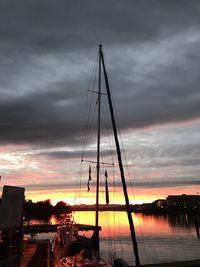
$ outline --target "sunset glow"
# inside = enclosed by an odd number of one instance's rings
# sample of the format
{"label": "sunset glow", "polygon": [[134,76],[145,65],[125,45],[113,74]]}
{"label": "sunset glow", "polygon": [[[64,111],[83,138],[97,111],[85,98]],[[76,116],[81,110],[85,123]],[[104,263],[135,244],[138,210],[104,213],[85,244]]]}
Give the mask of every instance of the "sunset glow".
{"label": "sunset glow", "polygon": [[[26,199],[32,199],[34,202],[43,200],[50,199],[54,206],[58,201],[63,201],[70,205],[81,204],[95,204],[95,192],[90,192],[88,193],[86,189],[79,193],[76,189],[72,190],[60,189],[55,190],[53,188],[50,193],[45,190],[31,191],[26,192]],[[195,186],[189,186],[186,188],[181,187],[171,188],[160,188],[152,189],[148,188],[138,189],[134,189],[135,195],[130,194],[130,204],[136,204],[149,203],[155,200],[160,199],[165,199],[169,195],[175,195],[184,193],[187,194],[193,194],[197,191]],[[111,204],[124,204],[124,198],[122,194],[117,192],[111,194],[110,201]],[[105,193],[100,195],[100,204],[105,204]]]}
{"label": "sunset glow", "polygon": [[[166,133],[168,130],[164,127],[156,127],[149,129],[134,132],[129,131],[124,134],[124,144],[127,152],[129,171],[125,167],[125,173],[129,187],[129,191],[130,203],[135,204],[148,203],[158,199],[166,198],[168,195],[185,194],[197,194],[199,191],[197,187],[199,174],[199,166],[186,164],[182,164],[180,160],[187,161],[186,154],[181,153],[172,160],[172,157],[168,158],[163,152],[163,157],[159,156],[160,152],[165,150],[165,144],[159,139],[164,135],[170,140],[171,137],[180,141],[180,139],[173,134],[173,128],[182,132],[183,125],[187,131],[194,130],[194,126],[192,122],[176,126],[172,125],[171,133]],[[1,152],[0,158],[1,172],[1,179],[0,190],[6,184],[25,187],[26,198],[35,201],[50,199],[54,205],[61,200],[71,205],[78,204],[94,204],[95,200],[95,181],[96,171],[95,166],[92,166],[92,179],[90,187],[91,191],[87,193],[88,164],[81,166],[79,155],[75,157],[64,159],[60,158],[56,159],[43,155],[44,151],[38,150],[30,152],[30,146],[21,145],[17,146],[0,146]],[[109,175],[108,179],[110,203],[123,204],[124,199],[120,181],[120,176],[115,167],[113,177],[112,170],[108,170]],[[105,185],[104,168],[101,173],[100,203],[105,204]],[[189,146],[190,140],[185,138],[178,147],[181,152],[184,147]],[[195,147],[189,154],[196,163]],[[199,138],[195,131],[192,138],[197,141]],[[160,142],[162,145],[155,149],[156,142]],[[175,155],[178,153],[171,146],[171,150]],[[129,150],[134,144],[134,150]],[[147,152],[143,152],[146,145]]]}
{"label": "sunset glow", "polygon": [[[4,0],[0,2],[0,201],[0,228],[0,247],[5,255],[0,255],[0,261],[15,260],[19,251],[22,228],[24,233],[31,231],[55,231],[57,235],[53,240],[54,233],[37,233],[35,239],[49,239],[51,244],[47,260],[43,257],[39,259],[51,264],[68,264],[65,258],[67,250],[74,255],[80,249],[80,264],[96,261],[101,257],[113,265],[121,265],[116,259],[124,259],[129,266],[141,266],[174,261],[190,261],[199,257],[199,241],[198,224],[200,220],[198,210],[200,189],[200,0],[137,0],[118,1],[98,0],[72,1],[68,0],[22,0],[18,1]],[[82,227],[75,228],[70,226],[62,228],[60,238],[58,225],[22,227],[22,224],[61,224],[70,222],[70,215],[74,217],[75,223],[90,224],[96,227],[83,227],[94,230],[94,236],[90,241],[75,235]],[[99,244],[97,226],[102,227]],[[10,227],[19,228],[18,233],[12,230],[6,231]],[[135,227],[137,241],[132,244]],[[84,235],[90,235],[92,231],[85,231]],[[14,209],[13,201],[17,204],[18,209]]]}
{"label": "sunset glow", "polygon": [[[115,2],[114,7],[107,3],[111,13],[108,17],[103,4],[96,5],[92,0],[90,4],[91,8],[77,9],[76,5],[70,4],[70,12],[67,17],[63,12],[68,4],[64,1],[58,6],[54,3],[42,9],[40,1],[35,0],[33,10],[24,0],[22,10],[17,8],[11,10],[5,5],[1,24],[0,70],[0,97],[0,193],[4,185],[20,186],[25,188],[26,198],[35,201],[50,199],[54,204],[61,200],[69,204],[93,204],[95,200],[96,160],[97,148],[97,94],[93,92],[98,88],[98,42],[102,43],[104,57],[116,119],[119,139],[126,180],[129,187],[130,202],[133,204],[150,202],[174,194],[197,194],[200,183],[199,179],[200,167],[199,163],[200,151],[199,73],[198,46],[200,40],[198,20],[199,14],[194,13],[194,19],[189,19],[188,4],[178,6],[167,1],[159,4],[158,11],[162,15],[154,16],[154,7],[148,4],[146,10],[150,25],[143,20],[143,6],[140,2],[136,5],[131,1],[127,4]],[[100,203],[105,203],[104,185],[105,181],[104,173],[107,167],[109,174],[108,178],[110,197],[110,203],[124,203],[118,168],[118,164],[108,102],[105,91],[105,81],[102,71],[101,80],[102,94],[101,105],[101,141],[100,152],[101,162]],[[92,172],[91,190],[87,193],[88,169],[91,162]],[[123,22],[118,28],[119,18],[118,12],[125,14]],[[194,11],[199,10],[199,3],[192,3]],[[55,13],[56,22],[52,28],[52,12]],[[16,23],[20,34],[16,34],[16,24],[9,21],[10,16]],[[33,11],[39,19],[33,22]],[[176,20],[181,16],[183,25]],[[95,13],[91,17],[90,9]],[[164,16],[166,20],[157,20]]]}

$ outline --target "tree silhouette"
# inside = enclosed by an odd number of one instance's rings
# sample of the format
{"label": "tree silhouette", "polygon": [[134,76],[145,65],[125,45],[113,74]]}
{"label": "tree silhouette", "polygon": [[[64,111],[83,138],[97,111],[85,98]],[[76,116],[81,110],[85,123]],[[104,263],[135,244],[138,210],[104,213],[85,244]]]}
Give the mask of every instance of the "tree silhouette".
{"label": "tree silhouette", "polygon": [[60,201],[54,206],[52,206],[51,201],[50,199],[46,199],[48,200],[40,201],[34,203],[31,201],[25,202],[25,218],[38,218],[45,219],[49,218],[52,214],[57,214],[55,215],[66,213],[71,213],[71,210],[70,205],[69,205],[62,201]]}

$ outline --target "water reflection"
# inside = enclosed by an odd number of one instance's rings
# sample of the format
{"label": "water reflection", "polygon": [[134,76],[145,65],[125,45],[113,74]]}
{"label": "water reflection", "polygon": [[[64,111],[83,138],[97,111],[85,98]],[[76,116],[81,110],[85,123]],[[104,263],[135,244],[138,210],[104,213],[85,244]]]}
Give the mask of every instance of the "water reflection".
{"label": "water reflection", "polygon": [[[198,259],[199,257],[200,241],[197,237],[194,222],[194,217],[190,215],[146,215],[137,213],[139,214],[133,214],[133,219],[135,223],[136,232],[138,243],[140,256],[142,264],[149,263],[153,263]],[[124,257],[132,266],[134,261],[127,217],[126,212],[100,212],[99,217],[100,224],[102,228],[100,235],[101,237],[101,250],[104,257],[108,258],[110,249],[113,249],[116,253],[118,257]],[[90,224],[94,225],[95,219],[95,212],[74,212],[73,214],[74,220],[78,223]],[[62,222],[64,216],[52,216],[48,221],[34,220],[29,221],[29,223],[49,223],[56,224]]]}
{"label": "water reflection", "polygon": [[47,217],[39,219],[39,218],[26,219],[25,222],[25,224],[59,224],[63,222],[69,220],[67,219],[71,219],[71,216],[68,214],[60,214],[58,215],[51,215],[51,216],[47,218]]}
{"label": "water reflection", "polygon": [[168,217],[168,221],[171,226],[174,227],[178,226],[179,227],[189,227],[194,225],[194,215],[192,214],[183,214],[179,215],[169,215]]}
{"label": "water reflection", "polygon": [[[193,215],[184,214],[178,215],[147,215],[139,213],[133,214],[133,219],[135,227],[137,234],[141,235],[141,233],[147,235],[152,235],[161,233],[170,234],[175,232],[174,228],[176,228],[183,232],[187,229],[191,229],[191,231],[195,233],[195,220]],[[105,237],[109,235],[116,234],[117,228],[121,235],[129,235],[129,228],[127,216],[125,212],[100,212],[99,217],[99,223],[102,228],[101,235]],[[80,212],[73,212],[71,219],[77,223],[81,223],[95,225],[95,212],[78,211]],[[51,217],[42,219],[32,219],[26,220],[26,223],[31,224],[43,224],[47,223],[52,224],[60,224],[67,219],[69,215],[64,214],[60,215],[52,215]]]}

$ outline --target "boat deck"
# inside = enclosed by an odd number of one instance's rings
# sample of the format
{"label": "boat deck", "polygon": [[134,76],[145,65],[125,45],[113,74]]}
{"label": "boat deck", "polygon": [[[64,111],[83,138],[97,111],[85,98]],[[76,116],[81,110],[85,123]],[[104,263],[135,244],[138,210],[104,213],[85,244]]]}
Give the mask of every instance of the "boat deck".
{"label": "boat deck", "polygon": [[45,267],[50,266],[50,254],[49,256],[50,248],[50,244],[49,240],[40,240],[40,241],[28,243],[26,246],[24,253],[22,259],[21,257],[20,267]]}
{"label": "boat deck", "polygon": [[24,267],[28,266],[29,263],[35,254],[37,248],[37,244],[35,243],[31,243],[27,244],[22,257],[21,256],[20,267]]}

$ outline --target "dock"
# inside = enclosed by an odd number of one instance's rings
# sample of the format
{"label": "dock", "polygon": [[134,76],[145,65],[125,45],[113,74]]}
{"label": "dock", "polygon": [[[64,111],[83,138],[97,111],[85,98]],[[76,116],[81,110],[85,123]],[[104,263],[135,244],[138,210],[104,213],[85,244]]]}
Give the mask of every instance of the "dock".
{"label": "dock", "polygon": [[[38,225],[35,224],[31,225],[25,225],[23,229],[24,234],[32,234],[48,232],[56,232],[58,226],[61,226],[58,224],[40,224]],[[77,225],[79,231],[93,231],[95,230],[95,226],[91,225],[80,224],[76,224],[76,227]],[[98,227],[99,232],[101,229],[101,227]]]}
{"label": "dock", "polygon": [[30,243],[26,245],[25,249],[21,258],[20,265],[20,267],[24,267],[28,266],[29,263],[35,254],[36,252],[37,246],[36,242],[34,243]]}
{"label": "dock", "polygon": [[[39,242],[37,244],[37,248],[33,256],[29,262],[27,266],[26,264],[24,267],[34,267],[38,266],[39,267],[45,267],[50,266],[49,263],[50,258],[49,257],[49,241],[45,240],[47,241],[43,240],[45,241]],[[20,267],[23,267],[23,266],[24,265],[20,265]]]}
{"label": "dock", "polygon": [[50,265],[50,241],[48,240],[32,240],[28,242],[27,242],[26,246],[20,261],[20,267],[36,267],[34,266],[43,267],[49,267],[53,265]]}
{"label": "dock", "polygon": [[51,232],[55,232],[57,228],[58,224],[37,224],[39,225],[34,224],[32,225],[25,225],[23,228],[24,235],[25,234],[34,234],[38,233]]}

